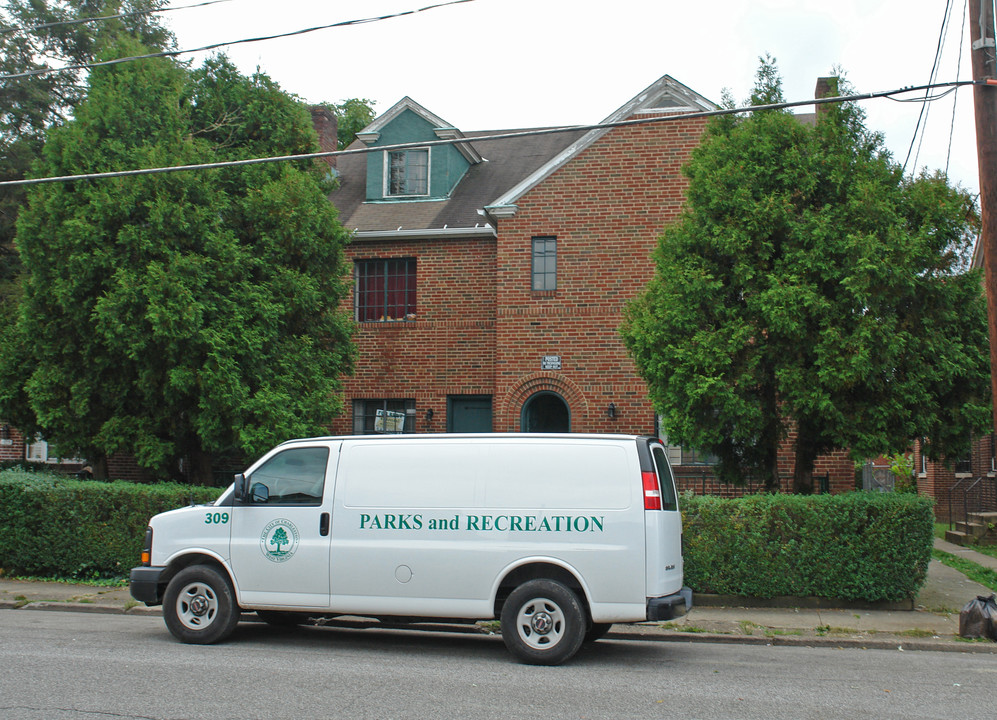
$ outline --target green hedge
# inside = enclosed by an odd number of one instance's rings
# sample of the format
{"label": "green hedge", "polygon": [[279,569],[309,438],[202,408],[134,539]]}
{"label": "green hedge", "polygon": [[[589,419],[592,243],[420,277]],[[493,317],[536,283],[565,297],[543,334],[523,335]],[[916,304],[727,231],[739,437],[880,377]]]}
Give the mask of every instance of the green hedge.
{"label": "green hedge", "polygon": [[759,495],[736,499],[683,496],[685,582],[696,592],[766,598],[778,596],[819,597],[849,600],[896,602],[914,598],[925,581],[933,543],[933,500],[912,494],[855,492],[838,495],[803,496],[787,495]]}
{"label": "green hedge", "polygon": [[[808,596],[867,601],[899,601],[914,597],[925,579],[933,541],[933,511],[931,499],[909,494],[855,493],[832,496],[760,495],[734,500],[684,495],[682,502],[684,525],[686,583],[696,592],[762,597]],[[10,470],[0,472],[0,570],[7,574],[46,576],[85,580],[126,577],[131,567],[137,565],[148,520],[155,514],[191,503],[211,502],[219,496],[220,489],[167,484],[80,481],[44,473]]]}
{"label": "green hedge", "polygon": [[138,564],[148,520],[155,514],[192,503],[212,502],[220,495],[221,489],[168,484],[142,485],[120,481],[106,482],[76,480],[48,473],[19,470],[0,471],[0,570],[7,575],[27,575],[86,580],[127,577],[130,568]]}

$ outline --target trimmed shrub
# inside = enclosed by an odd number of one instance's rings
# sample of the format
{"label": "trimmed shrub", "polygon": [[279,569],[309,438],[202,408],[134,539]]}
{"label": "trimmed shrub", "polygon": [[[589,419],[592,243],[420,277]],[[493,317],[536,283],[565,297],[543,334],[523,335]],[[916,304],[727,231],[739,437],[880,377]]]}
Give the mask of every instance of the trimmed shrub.
{"label": "trimmed shrub", "polygon": [[847,600],[896,602],[914,598],[925,581],[933,543],[933,500],[912,494],[855,492],[837,495],[758,495],[735,499],[685,495],[683,501],[685,580],[695,592],[767,598],[776,596],[819,597]]}
{"label": "trimmed shrub", "polygon": [[131,567],[138,565],[148,520],[155,514],[184,505],[214,501],[223,492],[218,488],[194,487],[170,483],[143,485],[120,481],[106,482],[77,480],[54,474],[21,470],[0,471],[0,570],[7,574],[30,575],[86,580],[126,577]]}

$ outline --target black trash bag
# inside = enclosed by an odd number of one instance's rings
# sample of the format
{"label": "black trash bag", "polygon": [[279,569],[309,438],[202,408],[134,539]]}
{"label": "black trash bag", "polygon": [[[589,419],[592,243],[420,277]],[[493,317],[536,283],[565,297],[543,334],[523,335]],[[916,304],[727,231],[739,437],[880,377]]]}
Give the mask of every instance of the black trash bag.
{"label": "black trash bag", "polygon": [[997,642],[997,601],[992,593],[989,597],[979,596],[965,605],[960,614],[959,635],[965,638],[987,638]]}

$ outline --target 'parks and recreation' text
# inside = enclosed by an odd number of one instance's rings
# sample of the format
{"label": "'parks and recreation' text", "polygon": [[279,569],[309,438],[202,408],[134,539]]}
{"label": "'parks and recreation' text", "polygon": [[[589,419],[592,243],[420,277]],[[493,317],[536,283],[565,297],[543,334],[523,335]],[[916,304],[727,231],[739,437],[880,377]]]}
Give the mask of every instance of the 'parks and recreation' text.
{"label": "'parks and recreation' text", "polygon": [[363,530],[422,530],[524,532],[604,532],[604,516],[568,515],[454,515],[450,517],[429,518],[420,513],[390,513],[386,514],[361,514],[359,528]]}

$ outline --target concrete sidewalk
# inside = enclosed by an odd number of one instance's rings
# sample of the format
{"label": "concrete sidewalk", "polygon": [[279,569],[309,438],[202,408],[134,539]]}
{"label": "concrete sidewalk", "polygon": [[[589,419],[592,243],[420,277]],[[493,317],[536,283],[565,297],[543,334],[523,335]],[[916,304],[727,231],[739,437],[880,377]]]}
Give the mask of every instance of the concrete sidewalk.
{"label": "concrete sidewalk", "polygon": [[[997,643],[981,640],[971,641],[958,638],[960,609],[977,595],[989,595],[993,592],[939,561],[931,560],[926,583],[913,603],[913,609],[897,609],[893,606],[821,607],[829,602],[810,599],[753,600],[750,607],[739,605],[739,599],[697,596],[691,613],[671,623],[616,624],[608,637],[675,642],[727,642],[784,645],[879,648],[909,650],[926,649],[997,654]],[[149,608],[133,600],[127,587],[106,588],[77,584],[0,579],[0,609],[120,613],[139,615],[161,615],[160,607]],[[934,547],[997,570],[997,559],[936,539]],[[439,626],[443,629],[462,631],[474,630],[475,626]],[[343,624],[368,626],[363,622],[343,620]]]}

